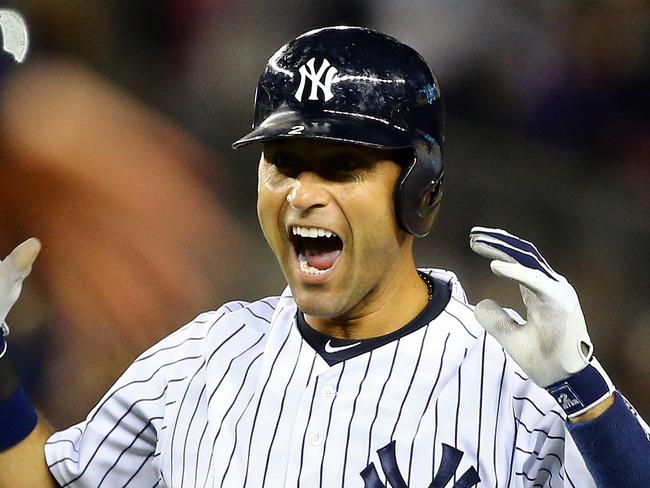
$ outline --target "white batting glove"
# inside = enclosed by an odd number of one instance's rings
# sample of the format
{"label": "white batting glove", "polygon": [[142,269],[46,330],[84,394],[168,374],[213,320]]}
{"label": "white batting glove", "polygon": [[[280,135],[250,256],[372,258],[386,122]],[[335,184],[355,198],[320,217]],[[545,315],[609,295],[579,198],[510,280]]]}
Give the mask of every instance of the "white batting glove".
{"label": "white batting glove", "polygon": [[30,238],[19,245],[3,260],[0,261],[0,350],[0,358],[6,353],[6,344],[3,337],[9,334],[9,329],[5,321],[6,317],[10,310],[17,300],[22,289],[23,280],[29,275],[33,264],[41,248],[41,244],[39,240],[35,238]]}
{"label": "white batting glove", "polygon": [[571,416],[577,415],[610,395],[614,386],[593,356],[593,348],[576,292],[566,279],[553,270],[533,244],[500,229],[473,227],[470,234],[470,247],[477,253],[492,260],[490,266],[495,275],[513,280],[518,283],[527,313],[526,322],[516,320],[493,300],[483,300],[475,307],[475,316],[484,328],[501,343],[503,347],[536,384],[547,389]]}

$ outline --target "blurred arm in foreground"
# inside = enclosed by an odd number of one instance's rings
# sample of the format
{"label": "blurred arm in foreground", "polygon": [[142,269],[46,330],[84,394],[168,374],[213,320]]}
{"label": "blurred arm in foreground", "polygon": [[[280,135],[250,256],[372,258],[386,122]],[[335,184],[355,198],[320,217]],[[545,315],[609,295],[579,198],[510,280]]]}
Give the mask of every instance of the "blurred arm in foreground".
{"label": "blurred arm in foreground", "polygon": [[238,230],[215,194],[220,176],[211,154],[163,118],[78,64],[32,59],[27,67],[16,73],[3,85],[0,115],[0,149],[3,190],[0,194],[0,236],[7,251],[28,236],[38,236],[44,246],[34,276],[43,292],[51,320],[56,321],[54,367],[48,369],[56,398],[77,397],[72,413],[69,405],[61,405],[60,417],[67,422],[87,409],[136,353],[180,324],[198,309],[207,308],[234,286],[220,277],[233,277],[240,243]]}

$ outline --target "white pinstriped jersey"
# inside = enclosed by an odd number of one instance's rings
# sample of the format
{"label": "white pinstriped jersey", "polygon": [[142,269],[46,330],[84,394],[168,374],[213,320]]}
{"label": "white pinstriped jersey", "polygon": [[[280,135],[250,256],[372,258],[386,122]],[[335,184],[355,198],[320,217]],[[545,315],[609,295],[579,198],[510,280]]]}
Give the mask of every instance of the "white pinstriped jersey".
{"label": "white pinstriped jersey", "polygon": [[431,487],[437,488],[502,487],[595,487],[564,425],[564,415],[550,396],[532,383],[476,321],[460,285],[452,272],[425,270],[450,285],[452,297],[441,314],[421,328],[374,349],[330,366],[302,337],[296,325],[296,305],[287,289],[283,295],[250,303],[233,302],[203,314],[139,356],[82,423],[53,435],[45,446],[46,460],[57,481],[64,487],[320,487],[335,488]]}

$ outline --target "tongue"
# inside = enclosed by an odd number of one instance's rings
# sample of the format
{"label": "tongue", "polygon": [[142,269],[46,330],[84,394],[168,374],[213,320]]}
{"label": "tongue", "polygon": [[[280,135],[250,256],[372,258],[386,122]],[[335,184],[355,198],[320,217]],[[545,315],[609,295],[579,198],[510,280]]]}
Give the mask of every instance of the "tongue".
{"label": "tongue", "polygon": [[320,270],[328,269],[333,266],[341,251],[341,241],[336,238],[313,238],[303,240],[303,245],[302,252],[306,259],[309,265]]}
{"label": "tongue", "polygon": [[305,256],[309,265],[318,269],[323,270],[331,268],[342,251],[338,249],[326,251],[311,248],[305,250]]}

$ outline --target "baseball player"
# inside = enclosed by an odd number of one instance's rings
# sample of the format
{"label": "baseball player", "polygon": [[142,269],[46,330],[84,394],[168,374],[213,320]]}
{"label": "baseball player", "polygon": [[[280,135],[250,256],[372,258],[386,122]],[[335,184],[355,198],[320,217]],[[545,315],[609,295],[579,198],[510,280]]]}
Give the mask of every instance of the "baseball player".
{"label": "baseball player", "polygon": [[[519,283],[527,313],[525,319],[487,299],[472,307],[457,277],[451,271],[415,268],[412,251],[413,239],[430,233],[442,197],[443,112],[439,86],[425,62],[413,49],[383,34],[357,27],[330,27],[309,32],[285,44],[269,60],[257,86],[253,131],[233,144],[237,147],[262,142],[258,188],[258,213],[262,230],[289,284],[282,294],[250,303],[237,301],[203,314],[140,355],[82,422],[52,436],[35,414],[17,382],[1,375],[0,485],[5,486],[48,486],[79,487],[316,487],[338,488],[603,487],[650,487],[650,432],[614,387],[595,357],[575,290],[545,260],[532,243],[501,230],[475,226],[470,233],[470,248],[490,260],[493,273]],[[5,318],[38,251],[38,241],[30,240],[18,247],[0,266],[0,318]]]}

